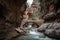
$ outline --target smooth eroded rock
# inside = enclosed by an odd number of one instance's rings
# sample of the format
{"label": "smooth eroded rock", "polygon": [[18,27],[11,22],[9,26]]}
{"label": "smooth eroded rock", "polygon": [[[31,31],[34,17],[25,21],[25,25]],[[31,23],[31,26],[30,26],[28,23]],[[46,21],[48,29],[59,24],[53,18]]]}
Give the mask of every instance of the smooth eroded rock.
{"label": "smooth eroded rock", "polygon": [[60,38],[60,23],[45,23],[41,25],[38,29],[39,32],[42,32],[46,35],[50,37],[56,38]]}

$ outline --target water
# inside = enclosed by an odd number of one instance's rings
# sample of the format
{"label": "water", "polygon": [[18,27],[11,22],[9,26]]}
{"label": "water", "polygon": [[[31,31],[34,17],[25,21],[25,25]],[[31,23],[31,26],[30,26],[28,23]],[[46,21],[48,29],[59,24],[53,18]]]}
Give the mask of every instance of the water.
{"label": "water", "polygon": [[54,40],[56,39],[49,38],[42,33],[38,34],[40,33],[31,32],[30,30],[30,34],[24,35],[26,36],[21,36],[14,39],[12,40]]}
{"label": "water", "polygon": [[35,28],[33,28],[31,29],[31,25],[27,28],[30,28],[31,30],[30,29],[28,33],[27,31],[27,34],[24,36],[20,36],[16,38],[12,39],[13,40],[56,40],[51,38],[50,38],[44,35],[43,33],[37,32]]}

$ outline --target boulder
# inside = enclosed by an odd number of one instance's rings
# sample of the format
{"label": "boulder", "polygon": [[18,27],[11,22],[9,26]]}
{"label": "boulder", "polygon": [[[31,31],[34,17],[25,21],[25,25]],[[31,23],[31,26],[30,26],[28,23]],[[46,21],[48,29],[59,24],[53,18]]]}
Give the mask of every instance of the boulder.
{"label": "boulder", "polygon": [[45,23],[41,25],[38,29],[38,31],[43,33],[48,36],[52,38],[60,38],[60,23]]}

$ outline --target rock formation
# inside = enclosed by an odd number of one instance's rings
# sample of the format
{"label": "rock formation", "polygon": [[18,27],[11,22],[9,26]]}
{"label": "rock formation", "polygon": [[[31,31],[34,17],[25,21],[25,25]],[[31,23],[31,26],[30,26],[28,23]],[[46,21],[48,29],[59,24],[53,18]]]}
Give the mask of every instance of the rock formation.
{"label": "rock formation", "polygon": [[44,15],[43,18],[45,20],[44,24],[41,25],[38,29],[38,31],[42,32],[46,35],[52,38],[55,38],[60,39],[60,0],[45,0],[45,5],[46,9],[44,10],[46,10]]}
{"label": "rock formation", "polygon": [[26,0],[0,0],[0,40],[4,40],[5,39],[6,40],[16,36],[19,35],[15,30],[16,27],[20,26],[20,25],[22,18],[23,13],[25,10],[26,6],[25,2],[26,4]]}
{"label": "rock formation", "polygon": [[46,1],[45,6],[46,4],[46,9],[45,16],[42,18],[45,19],[45,22],[59,22],[60,18],[60,10],[59,12],[60,8],[60,1],[58,0],[48,0],[50,1],[47,0]]}
{"label": "rock formation", "polygon": [[39,32],[43,32],[44,34],[52,38],[60,38],[60,23],[45,23],[41,25],[38,30]]}

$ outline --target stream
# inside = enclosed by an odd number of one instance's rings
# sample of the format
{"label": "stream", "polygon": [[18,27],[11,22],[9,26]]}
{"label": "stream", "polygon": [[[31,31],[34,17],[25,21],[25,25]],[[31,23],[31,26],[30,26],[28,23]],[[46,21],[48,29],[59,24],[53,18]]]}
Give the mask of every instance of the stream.
{"label": "stream", "polygon": [[38,28],[34,28],[30,25],[26,28],[24,28],[28,30],[29,31],[25,34],[27,35],[21,36],[19,36],[11,40],[55,40],[57,39],[53,39],[46,36],[42,33],[36,31],[37,29]]}

